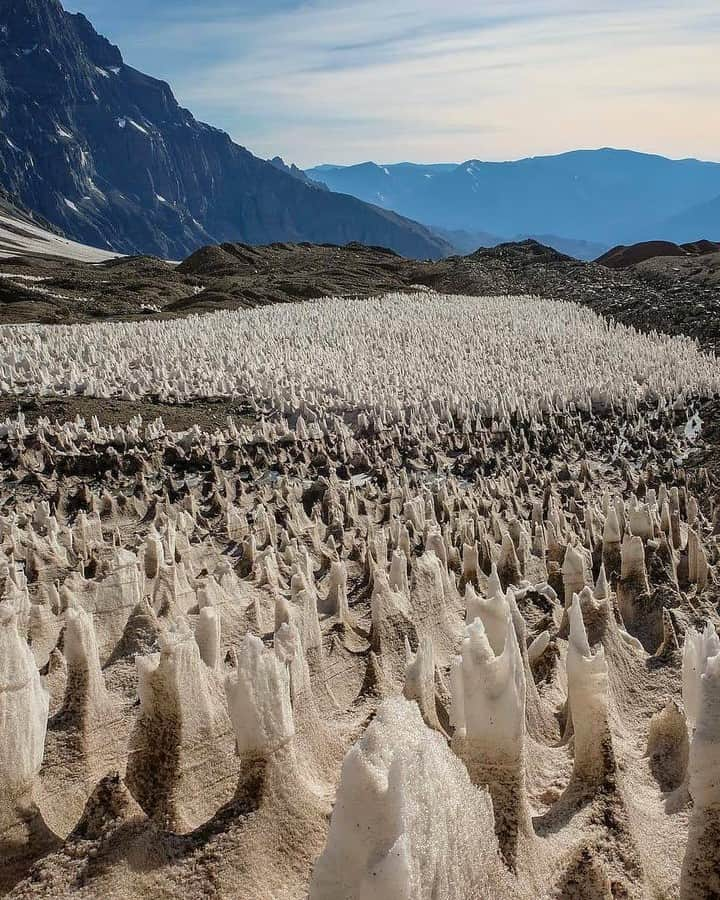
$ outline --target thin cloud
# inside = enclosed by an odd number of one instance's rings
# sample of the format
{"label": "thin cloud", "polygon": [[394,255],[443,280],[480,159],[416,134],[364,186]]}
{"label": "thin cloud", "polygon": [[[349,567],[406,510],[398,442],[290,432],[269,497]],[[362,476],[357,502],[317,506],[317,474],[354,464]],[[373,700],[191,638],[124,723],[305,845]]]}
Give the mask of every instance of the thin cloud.
{"label": "thin cloud", "polygon": [[680,155],[720,156],[720,127],[708,106],[720,87],[720,64],[716,48],[719,17],[715,0],[693,0],[681,8],[667,0],[640,0],[630,6],[623,0],[598,0],[591,6],[568,0],[488,0],[479,11],[468,11],[467,0],[395,0],[390,10],[385,0],[328,0],[244,5],[239,13],[230,2],[201,7],[190,2],[175,4],[166,19],[159,15],[166,2],[159,0],[154,22],[123,41],[131,61],[170,81],[182,103],[262,156],[279,153],[302,165],[323,161],[352,162],[367,158],[506,158],[609,143]]}

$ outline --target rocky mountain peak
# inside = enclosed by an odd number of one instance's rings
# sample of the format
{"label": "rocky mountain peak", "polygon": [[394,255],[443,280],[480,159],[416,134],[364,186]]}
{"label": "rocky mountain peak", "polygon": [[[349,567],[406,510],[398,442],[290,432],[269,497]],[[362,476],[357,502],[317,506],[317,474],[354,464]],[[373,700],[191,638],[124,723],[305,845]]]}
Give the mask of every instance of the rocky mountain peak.
{"label": "rocky mountain peak", "polygon": [[260,243],[303,240],[343,244],[352,240],[385,245],[409,256],[441,256],[451,248],[424,227],[356,200],[319,189],[293,171],[258,159],[219,130],[196,121],[190,113],[179,106],[168,84],[125,65],[120,50],[98,33],[84,15],[67,13],[57,0],[7,0],[0,7],[0,186],[78,241],[130,253],[150,253],[168,258],[181,258],[204,244],[237,241]]}

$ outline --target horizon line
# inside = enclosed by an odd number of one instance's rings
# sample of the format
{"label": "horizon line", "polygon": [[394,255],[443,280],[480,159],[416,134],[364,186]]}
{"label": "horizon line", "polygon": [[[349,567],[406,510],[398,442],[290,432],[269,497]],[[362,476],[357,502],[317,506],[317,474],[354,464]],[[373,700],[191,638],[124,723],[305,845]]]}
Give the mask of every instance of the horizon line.
{"label": "horizon line", "polygon": [[[671,156],[661,153],[625,147],[599,146],[601,147],[578,147],[552,153],[541,153],[511,158],[496,159],[475,157],[468,158],[459,162],[439,160],[422,162],[405,158],[394,161],[385,160],[380,162],[370,159],[365,159],[350,163],[318,162],[301,168],[305,172],[323,167],[342,169],[352,168],[367,165],[373,165],[380,168],[393,166],[408,165],[420,167],[443,166],[460,166],[470,163],[495,164],[499,165],[565,156],[575,153],[596,153],[606,151],[611,151],[617,153],[627,153],[666,160],[672,162],[694,162],[711,165],[720,165],[720,159],[708,159],[696,156]],[[280,157],[287,164],[288,160]]]}

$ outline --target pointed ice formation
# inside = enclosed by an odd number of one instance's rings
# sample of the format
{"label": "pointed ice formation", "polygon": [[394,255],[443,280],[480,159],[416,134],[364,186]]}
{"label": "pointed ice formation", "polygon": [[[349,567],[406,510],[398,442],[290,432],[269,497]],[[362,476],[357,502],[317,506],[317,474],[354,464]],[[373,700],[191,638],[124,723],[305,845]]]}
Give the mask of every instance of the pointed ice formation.
{"label": "pointed ice formation", "polygon": [[502,584],[506,587],[513,585],[518,586],[522,578],[522,571],[520,562],[518,558],[515,546],[509,533],[505,532],[502,537],[501,549],[497,564],[498,575]]}
{"label": "pointed ice formation", "polygon": [[717,894],[720,882],[720,649],[717,645],[717,636],[711,639],[707,630],[702,638],[696,641],[696,667],[686,674],[683,666],[683,687],[693,674],[697,683],[695,689],[689,693],[695,726],[690,745],[688,770],[689,774],[689,788],[694,804],[690,819],[688,840],[681,876],[681,900],[694,900],[698,898],[709,898]]}
{"label": "pointed ice formation", "polygon": [[459,900],[484,897],[505,900],[512,896],[508,877],[499,863],[497,843],[493,830],[492,804],[486,791],[473,787],[461,762],[455,758],[440,735],[426,728],[416,704],[395,698],[384,703],[371,724],[345,758],[326,846],[313,871],[309,900]]}
{"label": "pointed ice formation", "polygon": [[545,652],[550,643],[551,639],[550,632],[546,629],[534,639],[528,648],[528,661],[531,666],[538,662]]}
{"label": "pointed ice formation", "polygon": [[148,579],[152,579],[156,578],[165,561],[162,541],[154,526],[152,526],[146,537],[142,555],[145,575]]}
{"label": "pointed ice formation", "polygon": [[328,577],[328,593],[323,603],[321,611],[327,614],[336,616],[342,621],[349,621],[348,586],[347,567],[341,560],[333,560],[330,565],[330,569]]}
{"label": "pointed ice formation", "polygon": [[32,652],[17,630],[18,609],[8,598],[0,603],[0,824],[8,815],[12,820],[12,810],[16,801],[30,790],[42,764],[50,698],[41,682]]}
{"label": "pointed ice formation", "polygon": [[130,743],[126,782],[134,797],[149,816],[170,830],[187,831],[197,827],[233,796],[236,785],[237,765],[234,754],[232,729],[221,684],[217,675],[203,663],[197,643],[188,627],[182,624],[161,636],[161,652],[148,657],[137,657],[140,711]]}
{"label": "pointed ice formation", "polygon": [[645,560],[645,551],[642,538],[626,533],[622,541],[620,579],[618,583],[618,605],[625,624],[629,631],[642,630],[652,624],[646,620],[647,602],[650,590]]}
{"label": "pointed ice formation", "polygon": [[573,780],[588,788],[596,788],[605,775],[615,765],[608,719],[608,670],[602,645],[593,653],[588,642],[579,597],[575,594],[569,610],[570,633],[567,654],[568,697],[574,732],[574,755]]}
{"label": "pointed ice formation", "polygon": [[620,573],[621,565],[621,549],[622,533],[616,506],[610,504],[603,530],[602,553],[602,560],[606,572],[613,578]]}
{"label": "pointed ice formation", "polygon": [[581,549],[569,544],[566,550],[562,568],[565,605],[566,609],[570,606],[574,594],[579,594],[588,583],[587,572],[587,562]]}
{"label": "pointed ice formation", "polygon": [[607,580],[604,562],[602,563],[598,575],[593,592],[595,599],[600,600],[605,600],[609,598],[610,594],[610,588]]}
{"label": "pointed ice formation", "polygon": [[243,760],[267,757],[292,739],[294,732],[293,716],[290,698],[290,681],[287,667],[273,650],[267,649],[259,638],[247,634],[238,651],[236,669],[224,679],[228,707],[235,734],[238,753]]}
{"label": "pointed ice formation", "polygon": [[709,659],[720,654],[720,639],[715,628],[712,623],[708,622],[704,630],[700,633],[690,625],[686,630],[683,648],[682,673],[682,696],[686,720],[691,733],[695,726],[700,707],[702,678],[705,672]]}
{"label": "pointed ice formation", "polygon": [[464,761],[474,784],[489,786],[495,811],[495,826],[505,860],[511,867],[515,865],[520,838],[532,835],[532,829],[525,793],[525,762],[524,758],[526,686],[524,666],[509,608],[503,599],[504,615],[502,639],[497,628],[495,648],[480,617],[466,627],[460,657],[456,660],[451,679],[453,697],[452,720],[456,730],[452,746]]}
{"label": "pointed ice formation", "polygon": [[408,638],[414,647],[418,642],[417,633],[413,622],[408,598],[405,594],[392,590],[385,572],[378,570],[370,603],[372,622],[370,641],[372,650],[383,669],[386,678],[396,682],[398,687],[404,682],[405,674],[403,660],[405,656],[405,648]]}
{"label": "pointed ice formation", "polygon": [[471,544],[463,544],[462,551],[462,574],[466,582],[471,582],[477,585],[480,568],[478,545],[476,541]]}
{"label": "pointed ice formation", "polygon": [[691,584],[696,584],[699,592],[704,590],[707,585],[709,576],[709,567],[706,554],[698,535],[695,530],[689,528],[687,549],[688,557],[688,579]]}
{"label": "pointed ice formation", "polygon": [[100,660],[92,617],[80,607],[72,607],[67,610],[64,646],[64,651],[67,663],[67,678],[64,701],[60,714],[63,722],[81,731],[92,728],[107,718],[112,712],[112,703],[108,694],[100,665]]}
{"label": "pointed ice formation", "polygon": [[478,596],[469,584],[466,589],[465,599],[466,609],[466,625],[471,626],[476,619],[481,620],[484,631],[495,654],[500,655],[505,645],[507,630],[507,622],[510,615],[510,609],[505,595],[502,591],[490,593],[487,599]]}
{"label": "pointed ice formation", "polygon": [[195,638],[203,661],[209,668],[217,668],[221,662],[222,631],[221,618],[214,606],[203,606],[200,611],[195,633]]}
{"label": "pointed ice formation", "polygon": [[389,583],[392,590],[403,593],[408,599],[410,594],[408,576],[408,563],[407,558],[402,550],[398,550],[393,552],[389,577]]}
{"label": "pointed ice formation", "polygon": [[417,653],[413,654],[406,642],[406,652],[407,660],[405,670],[404,696],[409,700],[415,700],[428,727],[445,734],[438,718],[436,703],[435,670],[435,661],[433,645],[430,637],[426,635],[419,642]]}

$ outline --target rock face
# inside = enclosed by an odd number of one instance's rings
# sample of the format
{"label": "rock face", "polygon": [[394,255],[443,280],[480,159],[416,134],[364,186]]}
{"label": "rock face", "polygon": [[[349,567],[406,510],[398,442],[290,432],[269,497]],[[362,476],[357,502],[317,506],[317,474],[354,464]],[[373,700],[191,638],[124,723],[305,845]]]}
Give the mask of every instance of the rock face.
{"label": "rock face", "polygon": [[302,182],[311,185],[317,186],[324,190],[329,190],[329,188],[321,182],[310,178],[305,172],[292,163],[289,165],[278,155],[267,161],[277,169],[291,175]]}
{"label": "rock face", "polygon": [[77,241],[130,253],[147,253],[179,259],[203,244],[240,239],[248,244],[300,240],[343,244],[352,240],[389,247],[407,256],[440,257],[451,247],[422,226],[349,197],[332,194],[256,157],[231,141],[226,133],[199,122],[178,105],[168,85],[125,65],[119,49],[97,34],[83,14],[68,14],[57,0],[5,0],[0,8],[0,182],[9,191]]}

